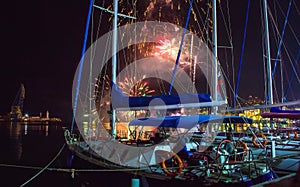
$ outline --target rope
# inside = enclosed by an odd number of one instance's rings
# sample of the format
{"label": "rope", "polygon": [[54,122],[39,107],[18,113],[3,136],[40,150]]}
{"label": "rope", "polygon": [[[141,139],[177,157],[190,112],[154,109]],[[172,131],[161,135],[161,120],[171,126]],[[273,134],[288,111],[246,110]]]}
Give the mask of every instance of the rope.
{"label": "rope", "polygon": [[[41,171],[34,176],[29,180],[22,184],[21,186],[25,186],[27,184],[35,178],[44,171],[46,170],[51,171],[64,172],[68,173],[72,173],[72,177],[73,176],[75,172],[120,172],[145,171],[150,169],[148,168],[128,168],[108,169],[83,169],[55,168],[49,168],[48,166],[52,164],[57,157],[59,156],[63,149],[65,145],[66,144],[64,144],[59,152],[53,160],[45,167],[44,168],[40,167],[26,166],[14,165],[4,164],[0,164],[0,167],[23,168],[21,169],[34,169],[39,170],[37,169],[42,169]],[[228,163],[224,163],[224,165],[241,164],[251,164],[255,162],[262,162],[266,160],[264,159],[256,159],[247,161],[240,162]],[[282,160],[282,159],[298,157],[300,154],[296,153],[297,154],[290,154],[279,156],[277,156],[275,160]],[[198,166],[188,166],[183,168],[187,169],[195,169],[200,167]],[[212,163],[210,166],[216,166],[223,165],[223,164]],[[176,169],[179,167],[167,167],[166,169],[170,170],[172,169]],[[270,165],[276,165],[276,162],[274,162]]]}
{"label": "rope", "polygon": [[31,178],[25,182],[21,185],[19,186],[22,187],[26,185],[34,179],[48,168],[57,158],[61,153],[64,148],[66,144],[64,144],[59,151],[55,157],[41,170],[35,175]]}
{"label": "rope", "polygon": [[[114,12],[108,9],[95,5],[92,5],[95,7],[101,10],[106,12],[111,13],[113,14]],[[117,15],[125,18],[136,19],[136,17],[134,17],[120,13],[117,13]]]}
{"label": "rope", "polygon": [[[110,169],[78,169],[60,168],[55,168],[43,167],[45,168],[40,167],[28,166],[14,165],[4,164],[0,164],[0,167],[20,168],[23,169],[33,169],[37,170],[41,169],[51,171],[65,172],[69,173],[80,172],[114,172],[139,171],[144,171],[149,169],[147,166],[147,169],[143,168],[128,168]],[[197,168],[200,166],[188,166],[184,168]],[[166,169],[176,169],[179,167],[169,167]],[[31,181],[27,181],[26,183],[30,182]],[[21,185],[24,186],[25,184]]]}
{"label": "rope", "polygon": [[16,165],[4,164],[0,164],[0,167],[7,167],[14,168],[29,169],[42,169],[42,167],[27,166]]}
{"label": "rope", "polygon": [[[194,2],[195,4],[194,9],[193,9],[196,13],[197,16],[198,14],[196,23],[199,31],[198,31],[201,38],[202,39],[205,41],[206,41],[204,36],[205,28],[205,24],[202,17],[197,4],[196,3],[197,2]],[[203,30],[201,27],[200,23],[202,24]],[[200,20],[200,22],[199,22],[198,20]]]}
{"label": "rope", "polygon": [[290,11],[291,3],[292,5],[292,0],[290,0],[288,9],[286,14],[286,18],[284,24],[283,30],[280,38],[280,42],[278,47],[277,54],[275,61],[275,62],[272,74],[272,78],[274,79],[274,75],[275,73],[278,60],[279,55],[281,50],[281,47],[283,42],[283,38],[284,36],[287,23]]}
{"label": "rope", "polygon": [[298,15],[300,15],[300,12],[297,6],[296,1],[293,1],[294,6]]}
{"label": "rope", "polygon": [[[109,169],[79,169],[59,168],[42,168],[49,171],[65,172],[67,173],[82,172],[122,172],[141,171],[145,171],[149,170],[148,166],[146,170],[146,168],[129,168]],[[41,169],[41,167],[23,166],[14,165],[4,164],[0,164],[0,167],[23,168],[21,169]],[[227,165],[236,164],[251,164],[254,162],[262,162],[265,160],[263,159],[257,159],[253,160],[240,162],[230,163],[226,163]],[[300,154],[291,154],[289,155],[285,155],[284,158],[278,157],[280,159],[297,157]],[[186,166],[185,169],[194,169],[199,168],[199,166]],[[166,169],[170,170],[180,168],[175,166],[173,167],[167,167]],[[211,163],[211,165],[221,165],[223,164]]]}
{"label": "rope", "polygon": [[[263,64],[264,80],[264,88],[265,88],[264,90],[265,102],[263,103],[267,104],[267,102],[269,99],[267,91],[267,81],[266,66],[267,66],[266,63],[266,59],[264,55],[263,56]],[[266,52],[265,46],[264,43],[264,39],[265,33],[264,31],[265,27],[264,29],[264,24],[262,24],[261,31],[262,40],[261,41],[262,51],[263,49],[262,54],[265,54]],[[260,9],[261,23],[263,23],[264,22],[263,13],[262,3],[260,3]]]}
{"label": "rope", "polygon": [[[234,47],[233,46],[233,44],[232,40],[233,42],[231,31],[231,25],[230,18],[231,20],[229,13],[228,1],[226,1],[227,3],[227,16],[228,16],[227,20],[226,20],[224,12],[223,11],[223,7],[222,9],[221,3],[219,3],[221,15],[223,16],[221,18],[223,19],[224,23],[228,23],[228,25],[226,24],[224,24],[225,29],[228,37],[228,39],[230,43],[230,48]],[[223,46],[218,46],[218,48],[220,48]]]}
{"label": "rope", "polygon": [[[288,21],[288,27],[289,25],[290,33],[291,31],[298,45],[300,45],[300,42],[293,28]],[[284,13],[278,1],[274,1],[279,5],[278,7],[282,15],[284,15]],[[296,10],[299,16],[300,13],[295,2],[297,1],[293,1],[294,3],[294,7]]]}
{"label": "rope", "polygon": [[81,58],[79,66],[79,71],[77,80],[77,84],[75,96],[74,103],[72,123],[71,128],[71,132],[73,132],[75,120],[76,111],[78,100],[80,84],[81,77],[83,65],[85,53],[87,40],[89,27],[90,20],[93,4],[93,0],[90,0],[89,10],[88,13],[86,25],[84,39],[82,51]]}
{"label": "rope", "polygon": [[237,96],[239,86],[240,78],[241,69],[243,60],[245,44],[247,31],[248,20],[249,14],[250,4],[250,0],[248,0],[248,3],[246,17],[246,21],[244,29],[243,41],[242,45],[242,49],[241,53],[239,66],[238,71],[238,77],[235,88],[236,88],[235,91],[233,103],[233,106],[235,109]]}
{"label": "rope", "polygon": [[[283,46],[287,54],[286,54],[288,58],[288,63],[289,61],[292,68],[295,71],[293,72],[298,72],[295,69],[295,68],[292,62],[293,62],[293,61],[290,56],[287,48],[284,42],[283,41]],[[297,42],[298,45],[300,45],[300,43],[293,29],[290,25],[291,24],[287,23],[290,28],[291,33],[292,32],[296,42]],[[272,15],[269,9],[269,14],[271,19],[273,23],[276,23],[273,16]],[[300,76],[299,78],[298,74],[295,74],[296,77],[298,82],[300,83]],[[276,31],[279,37],[280,34],[279,31],[277,27],[275,27],[276,29]],[[279,8],[282,14],[284,14],[280,6],[279,7]]]}
{"label": "rope", "polygon": [[180,57],[183,44],[184,40],[184,36],[185,36],[189,20],[192,8],[193,0],[191,0],[190,3],[190,5],[188,13],[186,20],[185,26],[181,41],[180,46],[177,57],[176,62],[173,73],[171,82],[169,91],[169,95],[171,94],[174,81],[176,72],[179,62]]}
{"label": "rope", "polygon": [[[287,96],[291,86],[291,84],[293,80],[295,73],[296,73],[298,72],[294,72],[292,69],[291,75],[289,81],[288,87],[287,88],[284,96],[285,100]],[[300,50],[299,48],[298,53],[296,60],[296,66],[297,68],[299,58],[300,56]]]}

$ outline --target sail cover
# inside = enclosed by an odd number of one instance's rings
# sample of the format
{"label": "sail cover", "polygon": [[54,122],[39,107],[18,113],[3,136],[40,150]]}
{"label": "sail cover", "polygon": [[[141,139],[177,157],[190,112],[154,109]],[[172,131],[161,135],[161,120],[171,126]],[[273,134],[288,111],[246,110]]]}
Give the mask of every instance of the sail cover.
{"label": "sail cover", "polygon": [[[162,105],[160,106],[173,105],[194,104],[200,103],[211,102],[211,98],[210,94],[192,94],[170,95],[148,96],[136,96],[130,97],[123,93],[122,91],[116,84],[112,83],[111,98],[112,107],[115,109],[125,108],[128,109],[143,108],[141,107],[157,106]],[[201,107],[201,104],[197,106]]]}
{"label": "sail cover", "polygon": [[157,118],[144,118],[132,120],[129,124],[129,126],[152,126],[156,127],[173,128],[181,128],[190,129],[194,127],[199,124],[211,122],[209,123],[247,123],[251,124],[252,123],[252,119],[238,116],[226,116],[212,115],[208,115],[200,114],[202,115],[184,116],[168,116]]}
{"label": "sail cover", "polygon": [[264,118],[279,118],[296,119],[300,119],[300,111],[298,110],[283,110],[276,108],[271,108],[270,112],[263,113],[260,115]]}

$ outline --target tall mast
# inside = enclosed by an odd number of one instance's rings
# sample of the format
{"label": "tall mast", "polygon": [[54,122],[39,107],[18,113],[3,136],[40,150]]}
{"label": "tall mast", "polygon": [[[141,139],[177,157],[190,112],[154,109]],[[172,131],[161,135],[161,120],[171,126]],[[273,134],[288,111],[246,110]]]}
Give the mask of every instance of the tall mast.
{"label": "tall mast", "polygon": [[265,40],[266,48],[267,66],[268,82],[268,100],[266,104],[273,104],[273,99],[272,82],[272,73],[271,66],[270,49],[269,35],[268,22],[268,17],[267,4],[267,0],[263,0],[264,15],[265,31],[266,36]]}
{"label": "tall mast", "polygon": [[[112,57],[112,81],[115,85],[116,83],[116,79],[117,61],[117,42],[118,38],[117,34],[117,30],[118,12],[118,0],[114,0],[114,12],[113,29],[112,52],[113,56]],[[116,136],[116,123],[115,125],[116,119],[116,112],[112,107],[111,129],[112,137],[115,138]]]}
{"label": "tall mast", "polygon": [[[212,73],[213,73],[212,77],[213,81],[213,90],[212,97],[214,101],[217,101],[217,91],[218,77],[217,72],[218,74],[218,66],[217,46],[218,48],[217,41],[217,0],[212,0],[213,2],[212,16],[213,18],[213,33],[212,38],[213,44],[212,46],[214,58],[213,56],[213,69]],[[214,113],[216,114],[217,110],[217,107],[214,107],[213,112]]]}
{"label": "tall mast", "polygon": [[79,71],[77,80],[77,84],[74,101],[73,110],[73,114],[71,128],[71,132],[73,132],[75,123],[75,119],[77,108],[78,101],[79,95],[80,86],[81,82],[81,77],[83,66],[85,55],[87,40],[89,28],[90,20],[92,11],[93,3],[95,1],[91,0],[90,1],[88,13],[86,24],[85,32],[84,36],[84,40],[82,50],[81,57],[79,65]]}

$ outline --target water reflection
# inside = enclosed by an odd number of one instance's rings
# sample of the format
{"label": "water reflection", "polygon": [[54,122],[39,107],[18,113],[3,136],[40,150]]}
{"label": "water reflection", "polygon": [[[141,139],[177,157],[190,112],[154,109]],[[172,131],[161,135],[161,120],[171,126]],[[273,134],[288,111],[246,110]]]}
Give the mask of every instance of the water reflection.
{"label": "water reflection", "polygon": [[20,123],[15,123],[11,122],[9,125],[8,131],[9,133],[9,141],[8,143],[9,147],[8,151],[9,149],[8,155],[13,156],[11,157],[15,160],[20,160],[22,153],[22,125],[21,127]]}
{"label": "water reflection", "polygon": [[28,133],[31,133],[29,132],[34,133],[32,132],[36,131],[40,132],[40,134],[45,134],[43,135],[48,136],[49,134],[49,125],[34,125],[26,123],[25,123],[21,125],[25,127],[22,127],[22,131],[24,132],[24,135],[28,135]]}
{"label": "water reflection", "polygon": [[[48,137],[49,135],[49,125],[45,125],[33,124],[17,122],[7,122],[5,123],[0,123],[0,145],[2,146],[3,150],[2,155],[1,153],[0,158],[1,162],[9,162],[20,161],[23,155],[24,143],[28,140],[34,139],[36,142],[36,137]],[[33,143],[35,142],[30,142]]]}

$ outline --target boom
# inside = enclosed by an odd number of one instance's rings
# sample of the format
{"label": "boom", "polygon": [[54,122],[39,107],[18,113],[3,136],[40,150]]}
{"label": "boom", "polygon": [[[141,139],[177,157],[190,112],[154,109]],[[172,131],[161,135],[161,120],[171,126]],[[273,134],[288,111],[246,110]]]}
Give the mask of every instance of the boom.
{"label": "boom", "polygon": [[21,85],[18,91],[13,103],[12,103],[10,116],[12,117],[10,118],[16,119],[20,119],[22,117],[23,109],[23,104],[25,97],[25,89],[24,84],[21,84]]}

